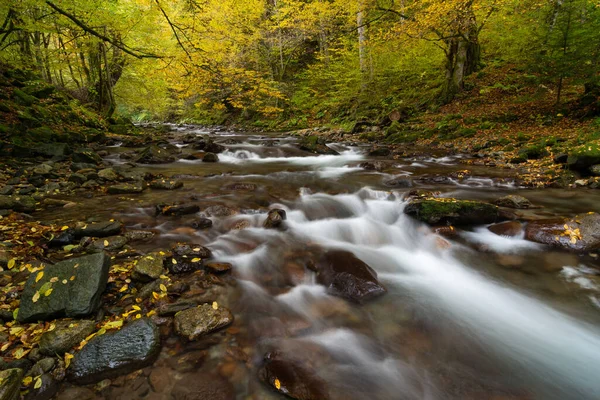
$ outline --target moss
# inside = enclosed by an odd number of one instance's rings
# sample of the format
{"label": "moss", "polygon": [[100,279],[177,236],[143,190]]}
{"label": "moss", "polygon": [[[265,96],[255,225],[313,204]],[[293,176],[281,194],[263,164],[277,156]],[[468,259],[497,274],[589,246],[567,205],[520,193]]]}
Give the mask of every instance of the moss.
{"label": "moss", "polygon": [[420,200],[410,203],[405,209],[405,213],[414,217],[423,222],[430,224],[447,223],[460,225],[469,224],[482,224],[494,222],[498,219],[498,207],[491,204],[481,202],[473,201],[450,199],[427,199],[425,200]]}
{"label": "moss", "polygon": [[600,164],[600,144],[597,142],[591,142],[580,146],[579,146],[571,150],[567,162],[568,166],[572,169],[584,171],[593,165]]}
{"label": "moss", "polygon": [[38,101],[35,97],[30,95],[19,89],[15,89],[13,92],[13,97],[16,103],[21,104],[19,105],[30,106],[34,104],[34,103]]}

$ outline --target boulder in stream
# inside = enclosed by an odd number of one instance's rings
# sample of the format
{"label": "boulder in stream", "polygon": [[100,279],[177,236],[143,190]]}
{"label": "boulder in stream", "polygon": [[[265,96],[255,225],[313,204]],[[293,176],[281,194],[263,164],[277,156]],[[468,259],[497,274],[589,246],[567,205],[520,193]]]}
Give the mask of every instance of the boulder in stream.
{"label": "boulder in stream", "polygon": [[31,274],[25,285],[22,293],[18,318],[19,322],[32,322],[53,319],[59,317],[77,317],[86,316],[96,311],[100,305],[100,297],[106,286],[108,279],[108,273],[110,265],[110,259],[105,253],[97,253],[60,262],[54,265],[48,265],[41,271]]}
{"label": "boulder in stream", "polygon": [[218,156],[214,153],[208,152],[207,153],[206,152],[202,158],[203,163],[204,162],[208,162],[211,163],[218,162],[219,160]]}
{"label": "boulder in stream", "polygon": [[133,279],[144,282],[148,282],[159,278],[163,274],[164,270],[164,259],[165,257],[158,252],[154,252],[146,255],[139,259],[134,266],[132,275]]}
{"label": "boulder in stream", "polygon": [[326,400],[330,398],[327,388],[326,382],[321,379],[313,368],[303,362],[286,357],[277,352],[272,352],[265,355],[262,367],[259,371],[259,379],[280,393],[297,400]]}
{"label": "boulder in stream", "polygon": [[339,250],[331,250],[324,254],[320,260],[316,263],[317,278],[317,282],[327,287],[333,294],[355,302],[362,303],[384,294],[387,290],[379,282],[377,278],[377,273],[365,263],[350,252]]}
{"label": "boulder in stream", "polygon": [[187,309],[176,314],[174,319],[175,327],[175,331],[181,336],[191,341],[195,340],[202,336],[213,332],[230,325],[233,321],[233,316],[230,311],[226,308],[219,306],[214,303],[213,305],[207,304],[203,304],[197,307]]}
{"label": "boulder in stream", "polygon": [[136,183],[126,183],[114,185],[107,188],[107,194],[115,194],[119,195],[126,194],[137,194],[142,192],[145,188],[143,183],[140,182]]}
{"label": "boulder in stream", "polygon": [[430,225],[442,224],[459,225],[473,225],[494,223],[502,219],[501,218],[498,207],[492,204],[475,201],[459,200],[448,198],[440,198],[436,199],[428,199],[411,201],[403,210],[406,214]]}
{"label": "boulder in stream", "polygon": [[82,350],[75,355],[68,371],[69,379],[78,384],[89,384],[128,373],[152,364],[160,352],[160,336],[158,327],[149,319],[144,318],[128,323],[118,331],[94,337],[89,342]]}
{"label": "boulder in stream", "polygon": [[151,182],[150,181],[150,186],[152,189],[159,190],[174,190],[183,187],[183,182],[177,180],[161,179],[159,180],[155,180]]}
{"label": "boulder in stream", "polygon": [[600,249],[600,214],[591,212],[587,214],[579,215],[572,218],[562,218],[548,219],[530,222],[525,229],[525,238],[528,240],[575,252],[588,252]]}
{"label": "boulder in stream", "polygon": [[104,237],[116,235],[120,233],[123,226],[122,222],[116,221],[101,221],[103,222],[89,223],[79,223],[75,228],[74,233],[75,237],[80,238],[88,236],[89,237]]}
{"label": "boulder in stream", "polygon": [[271,209],[268,213],[266,220],[264,222],[263,226],[268,229],[278,228],[282,226],[283,223],[287,218],[285,210],[281,209]]}
{"label": "boulder in stream", "polygon": [[150,145],[139,152],[137,156],[134,160],[135,162],[143,164],[157,164],[170,163],[175,161],[176,159],[171,153],[170,151],[161,148],[155,145]]}
{"label": "boulder in stream", "polygon": [[14,368],[10,369],[7,369],[3,371],[0,371],[0,400],[16,400],[20,398],[19,393],[21,385],[21,380],[23,376],[24,371],[19,368]]}
{"label": "boulder in stream", "polygon": [[516,195],[508,195],[494,201],[494,204],[498,206],[503,207],[518,209],[526,209],[533,208],[533,204],[526,198],[522,196]]}

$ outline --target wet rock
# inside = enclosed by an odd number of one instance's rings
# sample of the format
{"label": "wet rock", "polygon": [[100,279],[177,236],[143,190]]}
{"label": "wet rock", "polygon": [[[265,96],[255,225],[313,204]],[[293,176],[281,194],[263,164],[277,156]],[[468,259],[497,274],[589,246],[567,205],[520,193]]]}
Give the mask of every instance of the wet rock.
{"label": "wet rock", "polygon": [[285,210],[279,209],[271,209],[268,213],[266,220],[264,222],[263,226],[268,229],[279,228],[287,218]]}
{"label": "wet rock", "polygon": [[528,240],[575,252],[588,252],[600,249],[600,214],[596,213],[588,213],[590,214],[579,215],[571,219],[566,218],[550,219],[531,222],[526,226],[525,233],[525,238]]}
{"label": "wet rock", "polygon": [[315,135],[310,135],[303,138],[299,144],[299,148],[302,150],[318,154],[325,154],[338,155],[339,153],[332,149],[327,146],[325,138]]}
{"label": "wet rock", "polygon": [[220,161],[217,155],[213,153],[208,152],[206,153],[205,153],[202,159],[203,162],[207,162],[212,163]]}
{"label": "wet rock", "polygon": [[228,309],[220,306],[215,309],[211,304],[204,304],[197,307],[188,309],[177,313],[174,320],[175,326],[175,331],[181,336],[191,341],[195,340],[202,336],[213,332],[230,325],[233,321],[233,316]]}
{"label": "wet rock", "polygon": [[14,186],[10,185],[3,186],[5,187],[0,188],[0,195],[2,196],[6,196],[11,195],[14,191]]}
{"label": "wet rock", "polygon": [[85,236],[94,237],[104,237],[116,235],[120,233],[123,226],[122,222],[116,221],[105,221],[101,222],[85,224],[79,224],[75,229],[74,233],[77,238],[81,238]]}
{"label": "wet rock", "polygon": [[172,252],[172,256],[165,259],[165,263],[170,272],[174,274],[185,273],[198,270],[202,267],[204,260],[212,257],[211,251],[205,247],[199,246],[193,247],[188,244],[180,244],[173,245]]}
{"label": "wet rock", "polygon": [[373,148],[368,154],[369,156],[376,157],[386,157],[390,155],[391,154],[391,150],[389,148],[385,147],[379,147],[377,148]]}
{"label": "wet rock", "polygon": [[221,273],[226,272],[232,269],[232,265],[229,263],[210,262],[205,265],[205,268],[211,272],[216,273]]}
{"label": "wet rock", "polygon": [[238,211],[235,210],[229,207],[221,205],[212,205],[214,206],[210,206],[203,210],[204,213],[209,216],[220,217],[225,217],[232,216],[238,214]]}
{"label": "wet rock", "polygon": [[164,261],[165,257],[158,252],[154,252],[148,254],[144,256],[134,265],[132,277],[138,281],[147,282],[157,279],[163,274],[164,270]]}
{"label": "wet rock", "polygon": [[98,154],[92,150],[88,149],[82,149],[74,152],[71,156],[72,161],[75,163],[84,163],[89,164],[96,165],[102,162],[102,158]]}
{"label": "wet rock", "polygon": [[35,211],[36,206],[37,202],[34,198],[30,196],[14,195],[10,196],[6,196],[0,195],[0,210],[6,209],[21,212],[25,212],[27,213]]}
{"label": "wet rock", "polygon": [[594,176],[600,176],[600,164],[597,164],[590,167],[590,173]]}
{"label": "wet rock", "polygon": [[523,231],[523,227],[521,223],[517,221],[507,221],[501,223],[495,224],[488,227],[488,230],[500,236],[516,237],[520,235]]}
{"label": "wet rock", "polygon": [[564,153],[560,153],[555,156],[554,155],[553,162],[556,164],[566,164],[568,159],[568,154]]}
{"label": "wet rock", "polygon": [[81,163],[75,162],[71,164],[71,171],[76,172],[83,170],[90,169],[95,170],[97,167],[95,163]]}
{"label": "wet rock", "polygon": [[200,207],[197,205],[170,205],[162,204],[156,206],[156,215],[175,216],[180,216],[185,215],[194,214],[200,211]]}
{"label": "wet rock", "polygon": [[180,381],[175,385],[171,393],[174,400],[236,400],[235,392],[231,383],[226,379],[218,375],[210,373],[190,373],[182,376]]}
{"label": "wet rock", "polygon": [[154,237],[155,233],[151,231],[139,230],[129,230],[123,235],[130,241],[143,241],[148,240]]}
{"label": "wet rock", "polygon": [[58,392],[60,387],[60,383],[55,380],[52,375],[48,374],[44,374],[39,377],[42,385],[38,388],[33,387],[25,397],[25,400],[49,400],[53,398]]}
{"label": "wet rock", "polygon": [[330,398],[327,388],[326,382],[321,379],[313,368],[300,361],[285,357],[275,352],[265,355],[263,364],[259,372],[259,378],[273,389],[294,399],[303,400],[326,400]]}
{"label": "wet rock", "polygon": [[122,195],[123,194],[134,194],[141,193],[145,188],[142,183],[122,183],[124,184],[119,184],[111,186],[107,188],[107,193],[110,194]]}
{"label": "wet rock", "polygon": [[63,391],[57,396],[56,400],[95,400],[98,398],[93,391],[87,388],[83,387],[75,387],[77,386],[68,388]]}
{"label": "wet rock", "polygon": [[158,316],[173,316],[178,313],[185,310],[199,306],[198,303],[194,301],[181,300],[174,303],[166,304],[161,305],[158,310]]}
{"label": "wet rock", "polygon": [[151,182],[150,185],[151,188],[157,190],[174,190],[183,187],[183,182],[175,180],[168,180],[162,179],[160,180],[156,180]]}
{"label": "wet rock", "polygon": [[494,204],[498,206],[503,207],[518,209],[527,209],[533,207],[532,203],[524,197],[516,195],[508,195],[494,201]]}
{"label": "wet rock", "polygon": [[82,184],[87,181],[87,177],[85,175],[78,173],[73,173],[69,176],[68,181],[71,182],[78,184]]}
{"label": "wet rock", "polygon": [[138,155],[134,160],[135,162],[143,164],[157,164],[170,163],[175,161],[176,159],[168,150],[162,149],[155,145],[151,145],[140,151]]}
{"label": "wet rock", "polygon": [[333,294],[355,302],[361,303],[367,301],[384,294],[386,290],[378,281],[376,272],[370,267],[351,253],[346,251],[335,250],[329,251],[316,263],[317,277],[317,282],[327,287]]}
{"label": "wet rock", "polygon": [[56,328],[43,334],[40,339],[39,346],[41,353],[48,356],[61,355],[69,351],[76,346],[95,330],[95,322],[88,320],[73,320],[71,321],[60,321],[56,323]]}
{"label": "wet rock", "polygon": [[19,322],[32,322],[52,319],[63,316],[72,317],[79,317],[88,315],[96,311],[100,304],[100,297],[106,286],[108,278],[108,272],[110,265],[110,258],[103,253],[95,254],[63,261],[46,267],[43,271],[32,274],[27,281],[22,294],[18,318]]}
{"label": "wet rock", "polygon": [[97,174],[98,174],[98,177],[104,180],[109,181],[115,181],[119,179],[119,175],[117,174],[113,168],[104,168],[106,169],[99,170]]}
{"label": "wet rock", "polygon": [[90,251],[103,251],[101,250],[110,251],[115,251],[120,249],[127,244],[128,241],[126,237],[122,236],[109,236],[111,237],[101,238],[93,241],[87,248]]}
{"label": "wet rock", "polygon": [[49,358],[44,358],[35,363],[33,367],[27,372],[26,376],[39,376],[43,374],[51,371],[55,366],[56,362],[54,358],[48,357]]}
{"label": "wet rock", "polygon": [[486,224],[493,223],[501,219],[499,213],[498,207],[494,205],[482,202],[451,199],[427,199],[425,200],[416,200],[411,202],[405,207],[404,212],[408,215],[428,224],[446,224],[457,225]]}
{"label": "wet rock", "polygon": [[53,170],[53,168],[51,165],[47,164],[44,163],[37,166],[32,170],[33,173],[39,175],[43,175],[43,176],[51,174]]}
{"label": "wet rock", "polygon": [[10,369],[7,369],[3,371],[0,371],[0,400],[15,400],[19,399],[19,392],[21,385],[21,380],[23,376],[23,370],[18,368],[14,368]]}
{"label": "wet rock", "polygon": [[257,189],[257,185],[256,184],[240,182],[238,183],[233,183],[225,186],[224,188],[225,190],[238,191],[253,191]]}
{"label": "wet rock", "polygon": [[98,382],[104,379],[108,379],[140,369],[152,364],[160,352],[160,340],[159,329],[151,320],[144,318],[129,323],[118,331],[94,337],[82,350],[75,355],[68,371],[69,379],[79,384],[88,384]]}
{"label": "wet rock", "polygon": [[159,393],[166,392],[174,382],[173,372],[171,369],[163,367],[159,367],[157,368],[153,368],[148,377],[149,383],[153,391]]}
{"label": "wet rock", "polygon": [[589,171],[589,168],[596,164],[600,164],[600,151],[597,144],[590,146],[585,146],[578,149],[574,150],[569,155],[567,160],[567,164],[570,169],[585,172]]}
{"label": "wet rock", "polygon": [[36,187],[33,185],[17,185],[19,186],[15,187],[16,193],[18,195],[28,195],[33,193],[37,191]]}
{"label": "wet rock", "polygon": [[206,218],[199,218],[186,222],[186,226],[199,230],[202,229],[206,229],[211,228],[213,224],[211,219]]}
{"label": "wet rock", "polygon": [[372,161],[367,161],[359,164],[359,167],[364,169],[368,171],[376,171],[380,172],[384,170],[388,165],[388,164],[384,162],[378,161],[370,162]]}
{"label": "wet rock", "polygon": [[409,188],[413,187],[413,182],[411,178],[406,176],[402,176],[387,180],[383,182],[385,186],[393,188]]}

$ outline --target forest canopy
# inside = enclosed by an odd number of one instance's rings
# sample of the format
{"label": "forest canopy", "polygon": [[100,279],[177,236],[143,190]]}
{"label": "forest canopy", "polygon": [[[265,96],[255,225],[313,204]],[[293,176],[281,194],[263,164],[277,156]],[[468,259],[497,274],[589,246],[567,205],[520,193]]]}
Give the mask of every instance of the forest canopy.
{"label": "forest canopy", "polygon": [[0,4],[0,61],[15,67],[35,70],[48,82],[59,87],[108,116],[116,113],[137,120],[161,120],[221,123],[228,120],[273,121],[297,128],[316,123],[339,123],[366,118],[376,119],[394,110],[425,110],[447,103],[471,88],[469,78],[493,69],[509,68],[529,84],[552,91],[556,107],[565,101],[565,87],[581,92],[599,87],[600,5],[596,0],[553,0],[549,1],[485,0],[403,1],[385,0],[85,0],[8,0]]}

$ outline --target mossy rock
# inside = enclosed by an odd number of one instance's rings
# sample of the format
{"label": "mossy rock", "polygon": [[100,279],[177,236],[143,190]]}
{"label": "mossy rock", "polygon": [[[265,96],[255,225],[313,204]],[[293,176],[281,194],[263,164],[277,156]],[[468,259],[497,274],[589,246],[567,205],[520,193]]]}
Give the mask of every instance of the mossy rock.
{"label": "mossy rock", "polygon": [[115,124],[113,125],[109,125],[108,130],[109,128],[109,132],[120,135],[125,135],[129,133],[131,126],[132,125],[122,124]]}
{"label": "mossy rock", "polygon": [[22,111],[18,112],[17,116],[21,124],[24,128],[34,128],[42,126],[42,123],[27,110]]}
{"label": "mossy rock", "polygon": [[427,199],[413,201],[406,206],[404,210],[405,213],[421,221],[431,225],[443,224],[456,225],[474,225],[494,223],[500,220],[499,209],[497,206],[487,203],[473,201],[450,199]]}
{"label": "mossy rock", "polygon": [[30,106],[39,100],[37,98],[31,95],[30,95],[19,89],[15,89],[13,92],[13,98],[16,103],[25,106]]}
{"label": "mossy rock", "polygon": [[527,159],[539,159],[548,155],[550,155],[543,144],[537,144],[525,147],[519,150],[519,156],[523,157]]}
{"label": "mossy rock", "polygon": [[597,143],[589,143],[582,146],[576,148],[571,151],[567,160],[567,164],[569,168],[574,170],[581,171],[586,171],[592,166],[600,163],[600,145]]}
{"label": "mossy rock", "polygon": [[50,142],[56,138],[56,133],[50,128],[46,126],[42,126],[40,127],[27,130],[27,134],[31,139],[32,141],[41,142]]}
{"label": "mossy rock", "polygon": [[47,98],[54,93],[56,89],[54,86],[46,84],[47,83],[39,81],[34,83],[23,88],[23,91],[29,95],[33,96],[39,99],[43,99]]}

